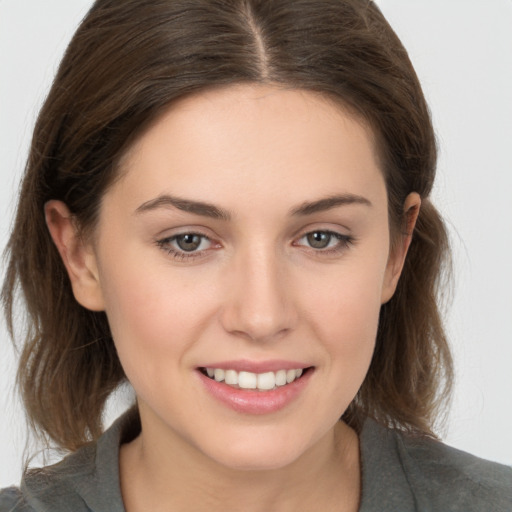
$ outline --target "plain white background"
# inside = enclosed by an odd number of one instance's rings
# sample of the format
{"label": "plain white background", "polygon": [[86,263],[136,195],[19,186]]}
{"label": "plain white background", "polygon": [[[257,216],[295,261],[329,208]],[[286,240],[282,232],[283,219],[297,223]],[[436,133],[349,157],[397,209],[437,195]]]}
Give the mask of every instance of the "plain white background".
{"label": "plain white background", "polygon": [[[430,104],[440,145],[440,164],[434,199],[449,223],[455,257],[456,284],[453,305],[447,320],[456,363],[455,395],[445,439],[450,444],[483,457],[512,465],[512,370],[512,0],[380,0],[379,5],[410,53]],[[14,207],[17,187],[24,163],[35,117],[49,87],[58,62],[76,26],[91,4],[91,0],[0,0],[0,246],[5,246]],[[19,482],[24,441],[23,415],[13,391],[15,368],[14,354],[2,318],[0,327],[0,487]]]}

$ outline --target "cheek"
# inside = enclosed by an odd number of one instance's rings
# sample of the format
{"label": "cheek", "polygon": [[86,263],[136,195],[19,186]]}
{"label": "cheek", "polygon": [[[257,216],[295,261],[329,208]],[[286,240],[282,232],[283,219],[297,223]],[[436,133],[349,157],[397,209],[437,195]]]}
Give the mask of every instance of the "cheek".
{"label": "cheek", "polygon": [[105,265],[102,282],[106,306],[106,311],[115,344],[123,367],[131,383],[140,379],[154,379],[167,372],[158,372],[157,367],[178,368],[183,357],[198,338],[203,325],[213,307],[206,290],[175,275],[171,276],[161,268],[148,262],[132,261],[117,261],[112,265]]}
{"label": "cheek", "polygon": [[381,305],[381,291],[385,265],[381,264],[367,265],[361,264],[351,266],[349,270],[341,272],[321,289],[317,287],[308,294],[308,303],[304,309],[310,316],[310,325],[314,326],[316,337],[321,340],[329,356],[335,374],[340,380],[340,386],[351,388],[354,395],[364,379],[373,355]]}

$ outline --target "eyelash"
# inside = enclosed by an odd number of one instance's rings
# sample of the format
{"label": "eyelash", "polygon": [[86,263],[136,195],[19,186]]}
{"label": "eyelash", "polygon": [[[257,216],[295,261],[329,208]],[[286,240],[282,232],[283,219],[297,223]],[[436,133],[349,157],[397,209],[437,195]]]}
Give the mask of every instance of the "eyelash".
{"label": "eyelash", "polygon": [[208,249],[204,249],[200,251],[187,252],[178,248],[174,248],[171,244],[181,237],[190,236],[196,236],[201,238],[201,244],[205,241],[211,241],[211,239],[205,234],[198,232],[184,232],[159,240],[156,242],[158,246],[174,259],[178,261],[186,261],[197,258],[204,257],[205,253]]}
{"label": "eyelash", "polygon": [[[174,248],[171,244],[181,237],[190,236],[196,236],[201,238],[200,245],[204,241],[212,241],[207,235],[199,232],[184,232],[156,241],[157,246],[163,250],[174,259],[181,262],[199,258],[206,256],[206,252],[210,248],[197,251],[192,251],[188,252],[181,249]],[[335,247],[325,248],[316,248],[309,246],[307,248],[315,253],[322,255],[335,255],[349,248],[356,241],[353,237],[329,230],[319,230],[321,229],[307,232],[300,236],[297,240],[301,240],[311,235],[316,234],[326,235],[330,237],[329,244],[333,238],[338,241]],[[294,241],[293,246],[304,246]]]}
{"label": "eyelash", "polygon": [[[309,246],[306,247],[317,254],[322,256],[335,255],[349,248],[354,244],[355,240],[352,236],[342,234],[334,231],[318,229],[319,230],[313,230],[303,234],[298,240],[301,240],[311,235],[316,234],[320,234],[329,236],[330,238],[328,243],[330,243],[333,238],[338,241],[334,247],[324,248],[316,248]],[[294,243],[295,246],[300,244]]]}

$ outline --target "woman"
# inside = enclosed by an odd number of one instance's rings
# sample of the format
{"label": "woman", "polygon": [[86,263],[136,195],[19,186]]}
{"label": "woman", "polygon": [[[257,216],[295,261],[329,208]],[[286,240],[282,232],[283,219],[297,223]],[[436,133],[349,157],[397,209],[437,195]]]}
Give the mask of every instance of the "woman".
{"label": "woman", "polygon": [[[423,94],[403,47],[374,4],[363,1],[101,1],[96,2],[72,40],[37,124],[10,244],[10,262],[3,293],[8,320],[12,320],[14,295],[19,283],[31,321],[20,363],[20,381],[29,418],[57,445],[74,453],[58,466],[27,474],[20,489],[2,493],[2,510],[261,510],[509,510],[511,471],[451,449],[432,439],[436,412],[449,391],[451,361],[436,303],[436,288],[447,246],[443,223],[429,199],[435,172],[435,141]],[[127,378],[135,390],[138,404],[102,436],[101,413],[107,396]]]}

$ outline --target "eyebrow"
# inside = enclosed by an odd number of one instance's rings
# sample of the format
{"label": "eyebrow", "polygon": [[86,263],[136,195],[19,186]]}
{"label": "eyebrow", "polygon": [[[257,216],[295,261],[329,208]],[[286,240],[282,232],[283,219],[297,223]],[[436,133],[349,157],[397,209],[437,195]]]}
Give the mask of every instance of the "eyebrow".
{"label": "eyebrow", "polygon": [[[134,212],[138,214],[162,208],[173,207],[185,212],[221,220],[229,221],[232,215],[226,210],[206,202],[191,200],[165,194],[143,203]],[[305,202],[290,211],[290,215],[295,216],[304,216],[332,209],[341,206],[356,204],[361,204],[371,207],[372,203],[365,197],[352,194],[341,194],[332,196],[309,202]]]}
{"label": "eyebrow", "polygon": [[343,194],[339,195],[336,195],[310,202],[305,202],[299,206],[291,210],[291,216],[304,216],[332,209],[341,206],[357,204],[365,205],[371,207],[373,206],[370,200],[362,196],[351,194]]}
{"label": "eyebrow", "polygon": [[231,219],[231,214],[227,211],[212,204],[199,201],[185,199],[165,194],[146,202],[145,202],[136,209],[136,213],[141,213],[154,210],[159,208],[174,207],[182,211],[198,215],[227,221]]}

